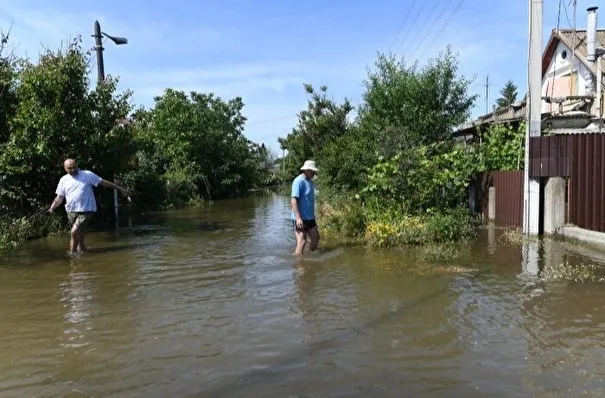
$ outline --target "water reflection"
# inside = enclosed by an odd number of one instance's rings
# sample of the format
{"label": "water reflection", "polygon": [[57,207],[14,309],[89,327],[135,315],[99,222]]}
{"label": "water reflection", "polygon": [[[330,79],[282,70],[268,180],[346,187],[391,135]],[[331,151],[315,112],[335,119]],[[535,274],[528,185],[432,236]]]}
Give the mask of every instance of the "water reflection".
{"label": "water reflection", "polygon": [[91,314],[92,307],[93,291],[88,273],[74,270],[77,265],[72,263],[72,269],[69,273],[67,282],[63,282],[59,285],[61,300],[65,309],[65,315],[64,319],[67,325],[60,340],[61,341],[60,348],[72,348],[77,349],[88,346],[90,342],[86,341],[86,332],[91,330],[91,325],[88,321]]}

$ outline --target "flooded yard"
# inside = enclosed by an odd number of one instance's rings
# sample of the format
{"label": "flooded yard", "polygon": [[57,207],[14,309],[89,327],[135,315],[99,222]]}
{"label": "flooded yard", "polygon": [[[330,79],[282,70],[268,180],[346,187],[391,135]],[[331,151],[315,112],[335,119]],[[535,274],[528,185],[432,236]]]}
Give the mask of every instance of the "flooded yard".
{"label": "flooded yard", "polygon": [[92,251],[74,259],[66,255],[67,236],[34,242],[12,256],[0,258],[0,397],[442,397],[605,396],[605,282],[544,278],[541,269],[566,263],[604,265],[601,251],[548,239],[525,247],[506,243],[499,228],[483,229],[476,242],[456,248],[461,255],[452,262],[425,262],[417,249],[375,251],[362,248],[346,248],[332,256],[296,259],[291,255],[294,245],[288,199],[282,195],[218,202],[207,208],[148,215],[115,232],[91,233],[87,241]]}

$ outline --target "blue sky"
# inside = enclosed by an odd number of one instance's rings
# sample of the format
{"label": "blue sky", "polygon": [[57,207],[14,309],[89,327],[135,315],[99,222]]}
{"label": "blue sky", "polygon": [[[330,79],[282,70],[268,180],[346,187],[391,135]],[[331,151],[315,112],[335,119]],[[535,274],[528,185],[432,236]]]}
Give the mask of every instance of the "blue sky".
{"label": "blue sky", "polygon": [[[213,92],[226,99],[241,95],[245,104],[244,113],[248,120],[245,134],[252,140],[262,142],[278,152],[277,137],[286,135],[296,123],[296,114],[306,106],[307,99],[302,86],[305,81],[316,86],[327,84],[330,96],[339,101],[346,97],[358,105],[363,91],[362,83],[378,52],[392,52],[423,64],[450,44],[457,53],[462,75],[474,79],[471,90],[479,96],[473,115],[479,115],[485,112],[485,78],[489,75],[489,103],[493,104],[503,84],[511,78],[523,93],[526,87],[528,18],[528,0],[309,0],[305,1],[281,0],[209,0],[194,2],[157,0],[139,1],[85,1],[0,0],[0,29],[6,31],[12,24],[11,41],[17,54],[36,60],[42,48],[58,49],[71,38],[81,35],[86,46],[93,47],[92,29],[95,19],[99,20],[102,30],[112,35],[128,37],[129,43],[124,47],[105,42],[105,73],[120,77],[120,90],[130,89],[134,91],[133,104],[153,107],[153,97],[168,87],[187,91]],[[544,5],[544,46],[557,22],[559,1],[545,0]],[[577,0],[577,27],[582,30],[586,25],[586,8],[598,4],[597,0]],[[562,28],[569,28],[573,20],[572,0],[564,0],[559,22]],[[96,79],[95,58],[91,65],[91,78]]]}

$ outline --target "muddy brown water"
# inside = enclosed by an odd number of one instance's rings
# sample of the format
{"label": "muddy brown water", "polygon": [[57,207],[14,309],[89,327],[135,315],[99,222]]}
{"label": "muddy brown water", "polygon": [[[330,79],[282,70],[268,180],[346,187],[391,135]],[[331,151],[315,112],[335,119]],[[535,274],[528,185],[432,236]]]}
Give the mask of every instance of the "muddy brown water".
{"label": "muddy brown water", "polygon": [[[545,282],[536,273],[536,265],[529,264],[522,248],[503,244],[498,229],[485,230],[475,243],[460,248],[462,256],[453,263],[425,264],[416,249],[375,251],[354,247],[297,261],[290,255],[293,245],[287,198],[278,195],[213,203],[209,208],[149,215],[116,232],[91,233],[88,241],[92,251],[76,259],[66,256],[66,236],[33,242],[0,262],[0,397],[443,397],[601,396],[605,395],[605,283]],[[603,265],[600,252],[556,242],[539,245],[537,268],[549,262],[587,262]]]}

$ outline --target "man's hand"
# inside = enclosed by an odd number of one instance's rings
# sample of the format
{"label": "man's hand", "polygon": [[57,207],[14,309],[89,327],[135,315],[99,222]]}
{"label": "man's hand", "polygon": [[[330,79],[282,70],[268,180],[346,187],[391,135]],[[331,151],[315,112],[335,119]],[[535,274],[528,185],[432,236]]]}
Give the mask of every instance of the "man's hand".
{"label": "man's hand", "polygon": [[303,227],[303,221],[301,217],[296,217],[296,226],[300,229],[304,228]]}

